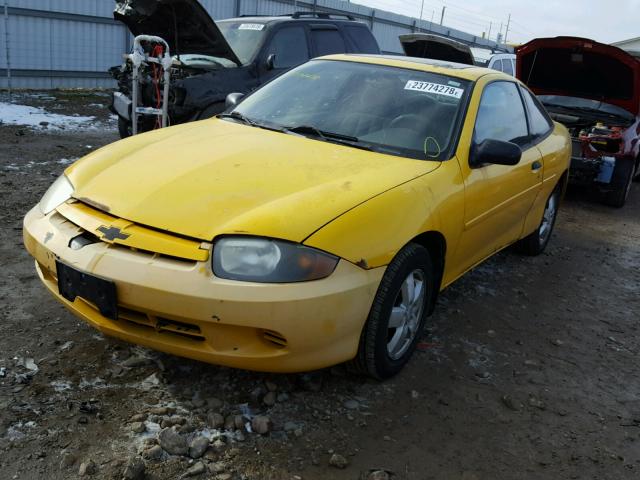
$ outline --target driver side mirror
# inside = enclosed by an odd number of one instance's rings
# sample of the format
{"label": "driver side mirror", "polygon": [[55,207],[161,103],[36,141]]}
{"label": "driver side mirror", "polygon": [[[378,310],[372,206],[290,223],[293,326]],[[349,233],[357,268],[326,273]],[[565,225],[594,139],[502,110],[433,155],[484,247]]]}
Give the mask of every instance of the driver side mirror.
{"label": "driver side mirror", "polygon": [[230,109],[238,105],[241,101],[245,94],[237,92],[233,93],[231,93],[227,95],[225,102],[225,107],[226,109]]}
{"label": "driver side mirror", "polygon": [[267,70],[273,70],[275,67],[275,62],[276,54],[269,54],[266,60],[266,66]]}
{"label": "driver side mirror", "polygon": [[513,165],[517,165],[521,159],[522,151],[520,147],[514,143],[491,139],[486,139],[478,144],[474,144],[472,148],[469,163],[472,168],[480,167],[486,164]]}

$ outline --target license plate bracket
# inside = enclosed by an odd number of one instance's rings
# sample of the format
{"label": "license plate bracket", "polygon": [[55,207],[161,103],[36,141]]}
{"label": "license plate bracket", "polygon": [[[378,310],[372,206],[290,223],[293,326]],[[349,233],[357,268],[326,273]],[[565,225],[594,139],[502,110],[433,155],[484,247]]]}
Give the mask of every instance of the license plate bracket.
{"label": "license plate bracket", "polygon": [[115,320],[118,318],[117,298],[116,287],[113,281],[102,278],[83,272],[61,262],[56,260],[56,268],[58,280],[58,289],[60,294],[66,299],[73,302],[78,296],[95,305],[103,316]]}

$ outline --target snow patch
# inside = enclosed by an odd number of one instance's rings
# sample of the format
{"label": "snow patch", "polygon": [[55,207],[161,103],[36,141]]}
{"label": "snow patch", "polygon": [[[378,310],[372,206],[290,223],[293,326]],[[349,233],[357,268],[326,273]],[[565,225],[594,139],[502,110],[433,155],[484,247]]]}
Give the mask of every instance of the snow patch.
{"label": "snow patch", "polygon": [[34,107],[23,105],[0,102],[0,124],[28,126],[37,129],[72,130],[78,130],[97,129],[101,127],[94,116],[74,116],[51,113],[42,108]]}

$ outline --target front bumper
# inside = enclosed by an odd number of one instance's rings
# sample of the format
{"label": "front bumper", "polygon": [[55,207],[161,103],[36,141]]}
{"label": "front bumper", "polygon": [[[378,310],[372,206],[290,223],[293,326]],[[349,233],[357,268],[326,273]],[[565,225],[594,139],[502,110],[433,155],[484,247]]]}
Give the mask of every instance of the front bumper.
{"label": "front bumper", "polygon": [[[357,351],[360,335],[385,268],[364,270],[342,259],[331,277],[317,281],[288,284],[265,284],[231,281],[214,277],[209,261],[179,259],[103,242],[93,243],[76,250],[69,247],[69,241],[84,231],[55,210],[44,217],[36,206],[25,216],[23,233],[26,248],[35,259],[39,276],[51,293],[72,312],[107,335],[165,352],[206,362],[251,370],[282,372],[306,371],[333,365],[353,358]],[[78,297],[72,303],[59,294],[56,276],[56,259],[82,271],[115,281],[120,315],[116,321],[101,315],[95,306]]]}

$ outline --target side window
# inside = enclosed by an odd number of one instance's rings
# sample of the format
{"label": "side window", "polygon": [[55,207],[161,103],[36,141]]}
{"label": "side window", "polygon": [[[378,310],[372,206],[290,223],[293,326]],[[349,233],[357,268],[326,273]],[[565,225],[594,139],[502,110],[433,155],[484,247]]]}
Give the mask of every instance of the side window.
{"label": "side window", "polygon": [[274,67],[278,69],[285,68],[290,68],[306,62],[309,58],[309,53],[305,31],[303,27],[298,26],[283,28],[276,32],[271,41],[267,51],[267,55],[275,54]]}
{"label": "side window", "polygon": [[491,68],[498,71],[502,71],[502,61],[501,59],[497,59]]}
{"label": "side window", "polygon": [[514,75],[513,66],[511,59],[504,59],[503,62],[503,71],[508,74],[513,76]]}
{"label": "side window", "polygon": [[543,108],[530,92],[524,88],[521,88],[522,93],[526,103],[529,116],[531,135],[536,136],[543,136],[550,131],[552,124],[545,112]]}
{"label": "side window", "polygon": [[515,82],[499,81],[488,84],[485,88],[480,103],[476,120],[474,135],[475,142],[479,143],[487,139],[491,139],[512,142],[523,146],[528,140],[528,132],[524,106]]}
{"label": "side window", "polygon": [[356,52],[358,53],[379,54],[379,47],[372,34],[366,26],[348,26],[343,29],[356,47]]}
{"label": "side window", "polygon": [[315,46],[316,56],[320,56],[338,53],[345,53],[346,49],[344,41],[340,32],[336,29],[311,29],[312,40]]}

